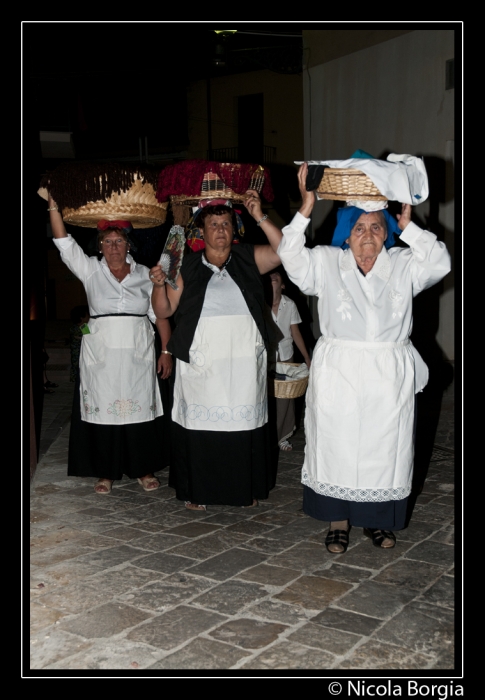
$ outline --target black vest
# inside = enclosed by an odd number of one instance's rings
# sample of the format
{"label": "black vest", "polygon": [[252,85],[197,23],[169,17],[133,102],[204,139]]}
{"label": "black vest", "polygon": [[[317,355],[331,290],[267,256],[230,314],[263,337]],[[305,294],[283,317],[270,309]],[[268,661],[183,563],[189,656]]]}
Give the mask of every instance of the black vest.
{"label": "black vest", "polygon": [[[190,254],[184,258],[181,270],[184,287],[175,316],[175,328],[166,348],[177,358],[185,362],[189,363],[189,352],[202,310],[207,286],[214,272],[202,262],[202,251]],[[262,279],[254,259],[254,246],[246,244],[239,244],[232,247],[232,256],[226,268],[228,272],[241,291],[251,314],[260,332],[268,352],[278,341],[278,329],[272,321],[269,308],[265,302]]]}

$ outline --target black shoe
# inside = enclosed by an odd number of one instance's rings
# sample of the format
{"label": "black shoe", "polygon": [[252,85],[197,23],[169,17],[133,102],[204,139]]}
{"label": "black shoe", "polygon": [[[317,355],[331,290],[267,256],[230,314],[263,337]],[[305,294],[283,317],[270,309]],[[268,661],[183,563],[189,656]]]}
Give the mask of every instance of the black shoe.
{"label": "black shoe", "polygon": [[[364,534],[372,539],[373,544],[377,547],[386,549],[390,549],[394,547],[396,543],[396,537],[392,531],[382,529],[370,528],[364,528]],[[384,545],[382,544],[385,539],[389,539],[392,540],[392,544],[388,545]]]}
{"label": "black shoe", "polygon": [[[326,537],[325,541],[325,545],[328,551],[333,554],[338,554],[345,553],[348,547],[349,541],[349,537],[350,525],[348,530],[329,530]],[[338,544],[343,548],[339,551],[333,551],[329,549],[329,545]]]}

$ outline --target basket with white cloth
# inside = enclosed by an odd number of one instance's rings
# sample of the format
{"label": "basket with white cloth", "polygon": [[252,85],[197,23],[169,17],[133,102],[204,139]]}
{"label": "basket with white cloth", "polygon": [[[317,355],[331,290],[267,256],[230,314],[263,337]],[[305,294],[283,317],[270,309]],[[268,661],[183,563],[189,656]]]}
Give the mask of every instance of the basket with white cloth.
{"label": "basket with white cloth", "polygon": [[[276,362],[276,373],[278,378],[274,378],[269,384],[270,394],[281,399],[294,399],[303,395],[307,389],[309,374],[308,366],[304,363]],[[281,379],[282,375],[286,378]]]}

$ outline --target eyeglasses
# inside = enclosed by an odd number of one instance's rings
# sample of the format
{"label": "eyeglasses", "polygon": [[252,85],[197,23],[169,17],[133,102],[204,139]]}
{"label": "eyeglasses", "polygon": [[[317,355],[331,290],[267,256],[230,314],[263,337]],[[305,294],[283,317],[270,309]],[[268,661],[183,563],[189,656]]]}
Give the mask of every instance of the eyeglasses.
{"label": "eyeglasses", "polygon": [[102,241],[102,244],[109,246],[115,245],[116,244],[118,246],[126,243],[127,242],[123,239],[119,238],[120,239],[106,239]]}

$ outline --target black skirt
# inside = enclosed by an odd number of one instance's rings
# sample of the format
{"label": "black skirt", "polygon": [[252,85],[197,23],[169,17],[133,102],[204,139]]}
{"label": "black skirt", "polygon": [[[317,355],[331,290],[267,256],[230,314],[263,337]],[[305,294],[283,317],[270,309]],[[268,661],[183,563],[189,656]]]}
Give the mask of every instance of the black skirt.
{"label": "black skirt", "polygon": [[303,502],[303,511],[308,515],[316,519],[329,522],[334,521],[349,520],[350,525],[357,527],[374,528],[390,530],[400,530],[405,527],[408,497],[397,501],[375,502],[358,502],[343,500],[318,494],[308,487],[304,485]]}
{"label": "black skirt", "polygon": [[78,375],[75,388],[71,421],[68,460],[68,475],[119,480],[125,475],[132,479],[138,478],[165,468],[170,463],[170,434],[169,425],[171,388],[168,380],[160,380],[160,386],[164,415],[151,421],[121,426],[97,425],[81,420],[80,401],[80,384]]}
{"label": "black skirt", "polygon": [[172,421],[172,458],[169,476],[169,485],[175,489],[177,498],[197,504],[214,505],[247,506],[252,504],[253,499],[266,499],[275,484],[276,474],[271,450],[270,431],[268,424],[260,428],[248,431],[224,432],[189,430]]}

